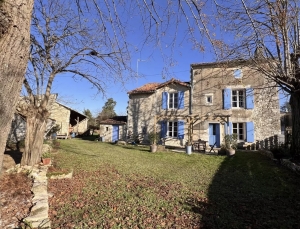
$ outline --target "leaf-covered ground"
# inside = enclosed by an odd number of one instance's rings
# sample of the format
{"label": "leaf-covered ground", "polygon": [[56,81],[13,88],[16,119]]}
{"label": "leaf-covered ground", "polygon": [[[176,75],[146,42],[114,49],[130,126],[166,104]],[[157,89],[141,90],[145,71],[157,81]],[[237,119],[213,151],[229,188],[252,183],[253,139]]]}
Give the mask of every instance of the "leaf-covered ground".
{"label": "leaf-covered ground", "polygon": [[50,190],[54,195],[50,201],[50,212],[53,228],[71,228],[75,227],[96,228],[181,228],[199,228],[199,219],[198,215],[185,209],[185,203],[184,192],[189,192],[181,184],[177,183],[159,181],[153,178],[134,175],[127,176],[118,172],[119,171],[109,166],[105,166],[96,171],[90,172],[82,172],[78,174],[71,180],[51,180],[50,185]]}
{"label": "leaf-covered ground", "polygon": [[[211,156],[195,153],[189,156],[183,153],[165,152],[150,153],[148,148],[129,146],[119,146],[103,143],[98,143],[91,141],[73,140],[71,141],[61,141],[61,149],[53,155],[56,168],[48,171],[54,172],[74,170],[74,175],[72,179],[57,180],[50,180],[48,190],[54,195],[49,199],[52,228],[185,228],[246,228],[250,229],[263,228],[300,228],[299,216],[300,212],[300,177],[282,166],[255,152],[237,152],[234,157],[218,156]],[[19,175],[1,177],[1,206],[2,220],[7,220],[0,227],[4,229],[7,224],[16,223],[29,212],[31,196],[30,190],[31,182],[26,175]]]}
{"label": "leaf-covered ground", "polygon": [[0,228],[16,228],[21,225],[22,219],[26,217],[30,213],[30,209],[32,205],[31,201],[32,199],[32,195],[31,191],[32,183],[31,179],[26,174],[22,173],[5,174],[1,175],[0,180],[0,218],[1,222],[0,224]]}
{"label": "leaf-covered ground", "polygon": [[237,152],[234,157],[204,155],[195,153],[189,156],[183,153],[165,152],[150,153],[148,148],[128,146],[122,146],[78,140],[79,141],[61,141],[62,150],[55,157],[56,161],[60,167],[74,168],[74,177],[70,180],[50,180],[49,189],[54,195],[50,200],[50,212],[53,228],[252,228],[300,228],[299,220],[300,210],[300,178],[292,172],[274,163],[266,157],[254,152]]}

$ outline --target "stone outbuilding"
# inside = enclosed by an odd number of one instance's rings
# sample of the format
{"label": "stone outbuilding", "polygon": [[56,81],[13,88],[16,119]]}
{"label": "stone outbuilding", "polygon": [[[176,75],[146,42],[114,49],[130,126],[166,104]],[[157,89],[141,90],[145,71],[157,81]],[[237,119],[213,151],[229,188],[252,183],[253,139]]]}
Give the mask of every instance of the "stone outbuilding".
{"label": "stone outbuilding", "polygon": [[115,142],[119,140],[126,140],[127,118],[127,116],[117,116],[101,121],[100,122],[100,139],[101,141],[110,142]]}
{"label": "stone outbuilding", "polygon": [[77,134],[81,134],[87,131],[88,127],[88,117],[83,114],[65,105],[58,102],[56,102],[52,105],[51,109],[51,113],[50,118],[54,120],[55,120],[55,124],[57,124],[60,126],[60,130],[57,134],[70,136],[70,133],[75,132],[77,136]]}

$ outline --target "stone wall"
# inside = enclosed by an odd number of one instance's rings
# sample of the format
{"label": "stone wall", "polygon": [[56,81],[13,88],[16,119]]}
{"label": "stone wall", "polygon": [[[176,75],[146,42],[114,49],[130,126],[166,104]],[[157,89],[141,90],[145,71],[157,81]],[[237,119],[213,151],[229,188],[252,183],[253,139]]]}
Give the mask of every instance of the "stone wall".
{"label": "stone wall", "polygon": [[56,124],[58,124],[61,128],[58,134],[68,134],[69,132],[70,113],[70,110],[63,106],[57,103],[54,103],[52,107],[50,112],[51,112],[50,118],[56,120]]}
{"label": "stone wall", "polygon": [[[223,124],[228,121],[241,123],[254,122],[255,133],[254,138],[255,141],[261,141],[272,136],[281,134],[279,100],[277,89],[274,84],[270,84],[259,72],[244,65],[230,64],[231,65],[203,64],[193,65],[191,82],[192,80],[192,115],[199,115],[199,121],[194,124],[194,134],[199,138],[207,141],[209,137],[208,132],[208,123],[219,123]],[[230,90],[251,88],[253,89],[254,109],[236,108],[225,110],[223,106],[223,91],[226,87],[232,89]],[[238,68],[241,69],[243,74],[242,78],[234,78],[233,71]],[[224,138],[225,131],[223,125],[221,125],[221,142]],[[207,103],[207,96],[212,96],[212,103]],[[230,116],[227,120],[225,116]]]}
{"label": "stone wall", "polygon": [[[156,120],[156,131],[159,132],[160,130],[160,121],[163,120],[173,121],[184,120],[187,115],[189,115],[189,88],[179,85],[171,84],[164,87],[157,89],[154,93],[134,94],[129,95],[128,111],[127,109],[128,117],[127,127],[128,129],[128,134],[131,136],[138,136],[142,142],[148,142],[148,133],[154,130],[154,124]],[[179,91],[184,91],[184,109],[176,109],[162,110],[162,92],[177,92]],[[180,140],[176,138],[167,138],[165,143],[169,145],[179,146],[183,146],[187,140],[187,125],[185,125],[185,130],[184,139]]]}

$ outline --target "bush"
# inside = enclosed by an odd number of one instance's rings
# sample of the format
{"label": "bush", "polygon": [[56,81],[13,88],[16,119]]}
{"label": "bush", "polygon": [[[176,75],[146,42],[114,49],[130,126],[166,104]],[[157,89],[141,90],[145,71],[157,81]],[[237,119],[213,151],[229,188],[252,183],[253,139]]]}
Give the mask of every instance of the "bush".
{"label": "bush", "polygon": [[274,148],[270,150],[273,154],[274,158],[279,160],[282,159],[286,159],[291,158],[290,150],[288,148],[282,147],[278,147]]}

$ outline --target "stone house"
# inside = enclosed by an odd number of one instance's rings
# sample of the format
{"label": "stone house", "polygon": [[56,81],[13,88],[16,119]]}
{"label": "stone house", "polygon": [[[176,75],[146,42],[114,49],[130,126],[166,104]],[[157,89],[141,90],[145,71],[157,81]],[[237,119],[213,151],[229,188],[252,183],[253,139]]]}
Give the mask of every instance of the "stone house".
{"label": "stone house", "polygon": [[280,119],[279,98],[276,86],[265,78],[260,73],[249,67],[249,62],[243,61],[231,61],[229,62],[205,63],[191,64],[191,71],[190,82],[183,82],[173,79],[162,84],[154,83],[145,85],[129,92],[128,117],[128,132],[132,131],[133,135],[140,135],[143,140],[147,139],[147,132],[157,129],[161,132],[161,137],[164,141],[166,145],[179,146],[184,146],[188,139],[188,133],[192,134],[192,140],[196,140],[200,139],[208,142],[209,145],[215,145],[220,148],[225,135],[235,133],[238,135],[238,141],[240,145],[257,143],[261,144],[265,144],[265,140],[271,137],[280,135]]}
{"label": "stone house", "polygon": [[[50,97],[55,101],[51,102],[50,113],[50,117],[48,118],[45,136],[51,128],[57,124],[60,126],[60,131],[56,134],[64,135],[68,136],[71,132],[80,133],[78,134],[84,133],[87,129],[87,123],[88,119],[85,115],[78,112],[73,109],[62,104],[56,101],[55,100],[57,95]],[[25,138],[26,130],[26,118],[19,113],[15,113],[14,118],[12,121],[11,129],[8,137],[8,141],[17,142],[22,140]],[[22,97],[20,100],[22,104]]]}
{"label": "stone house", "polygon": [[175,79],[172,79],[163,83],[150,83],[136,89],[128,92],[129,96],[129,100],[127,112],[128,114],[128,121],[127,123],[128,135],[135,139],[137,138],[144,143],[149,142],[148,135],[151,131],[160,132],[161,139],[165,141],[165,144],[180,146],[184,146],[186,138],[185,121],[186,117],[189,115],[190,87],[189,83],[180,81]]}
{"label": "stone house", "polygon": [[64,135],[68,135],[72,132],[76,133],[81,134],[87,131],[88,125],[88,118],[83,114],[71,108],[56,101],[52,106],[51,109],[51,113],[50,118],[55,120],[56,124],[60,125],[60,130],[57,134]]}
{"label": "stone house", "polygon": [[117,116],[104,120],[100,121],[100,136],[102,141],[109,142],[115,142],[119,140],[126,140],[126,134],[127,120],[127,116]]}
{"label": "stone house", "polygon": [[194,138],[200,138],[209,142],[209,146],[215,144],[220,146],[226,134],[236,133],[238,137],[238,142],[242,145],[249,143],[256,143],[258,147],[265,147],[265,141],[275,141],[276,136],[281,135],[280,119],[280,113],[278,89],[274,83],[268,81],[261,73],[250,67],[252,62],[239,60],[240,61],[234,61],[214,63],[200,63],[191,65],[191,90],[192,94],[191,99],[191,115],[196,118],[193,124],[193,130]]}

